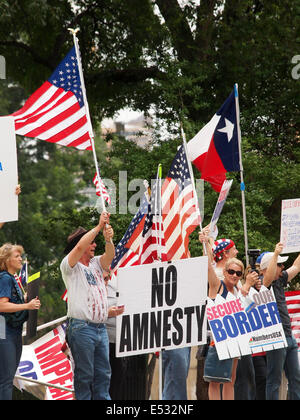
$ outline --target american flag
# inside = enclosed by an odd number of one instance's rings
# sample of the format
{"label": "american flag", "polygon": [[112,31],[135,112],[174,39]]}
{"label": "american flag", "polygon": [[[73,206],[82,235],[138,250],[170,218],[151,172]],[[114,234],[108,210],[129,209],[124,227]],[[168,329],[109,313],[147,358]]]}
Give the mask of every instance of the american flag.
{"label": "american flag", "polygon": [[93,184],[95,185],[96,189],[96,195],[100,197],[103,196],[104,200],[110,205],[111,203],[111,199],[105,186],[101,178],[100,179],[100,186],[99,183],[97,173],[95,173],[95,175],[93,179]]}
{"label": "american flag", "polygon": [[161,218],[159,213],[160,205],[161,200],[158,187],[159,180],[157,179],[155,184],[152,189],[151,196],[151,202],[148,206],[148,212],[145,219],[144,227],[142,237],[142,241],[140,255],[140,264],[147,264],[152,263],[155,261],[167,261],[166,251],[165,246],[165,242],[163,230],[163,226]]}
{"label": "american flag", "polygon": [[300,351],[300,291],[289,291],[285,293],[287,306],[291,321],[291,323],[293,334],[298,344],[298,351]]}
{"label": "american flag", "polygon": [[176,260],[190,257],[188,248],[189,242],[189,236],[200,223],[200,213],[198,204],[194,193],[190,175],[188,163],[185,151],[182,145],[178,151],[172,164],[167,177],[162,186],[162,213],[164,237],[167,254],[167,261]]}
{"label": "american flag", "polygon": [[74,46],[56,69],[50,78],[36,91],[32,95],[25,103],[23,107],[12,115],[15,121],[16,134],[27,137],[34,138],[61,145],[71,147],[75,147],[81,150],[92,150],[86,109],[83,98],[83,90],[80,79],[79,66]]}
{"label": "american flag", "polygon": [[19,274],[19,279],[23,287],[24,286],[27,284],[28,278],[28,264],[26,261],[23,265]]}
{"label": "american flag", "polygon": [[148,211],[148,201],[146,196],[144,195],[141,205],[138,211],[132,220],[125,234],[117,246],[115,252],[115,256],[111,264],[111,268],[112,272],[116,274],[117,269],[127,266],[138,265],[140,258],[139,253],[141,249],[141,240],[144,228],[145,221]]}
{"label": "american flag", "polygon": [[63,301],[68,302],[68,295],[67,288],[62,295],[61,298]]}

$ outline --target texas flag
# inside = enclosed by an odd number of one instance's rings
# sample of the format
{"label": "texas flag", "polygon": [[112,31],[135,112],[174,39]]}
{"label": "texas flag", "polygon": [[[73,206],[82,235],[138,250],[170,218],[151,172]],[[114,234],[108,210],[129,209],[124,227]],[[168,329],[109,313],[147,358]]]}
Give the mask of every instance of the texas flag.
{"label": "texas flag", "polygon": [[188,142],[188,148],[189,158],[201,173],[201,178],[211,183],[215,191],[220,192],[223,184],[226,179],[226,172],[236,171],[240,171],[237,118],[235,95],[235,91],[233,91],[222,106],[208,123],[197,133],[195,137]]}

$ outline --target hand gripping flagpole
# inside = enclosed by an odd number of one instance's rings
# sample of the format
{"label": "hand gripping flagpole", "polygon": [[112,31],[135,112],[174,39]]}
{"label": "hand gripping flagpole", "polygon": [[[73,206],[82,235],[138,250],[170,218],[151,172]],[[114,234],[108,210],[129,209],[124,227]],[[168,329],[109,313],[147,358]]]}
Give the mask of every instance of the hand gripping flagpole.
{"label": "hand gripping flagpole", "polygon": [[238,84],[234,84],[234,89],[235,94],[236,114],[237,127],[238,141],[239,152],[240,168],[240,175],[241,183],[240,185],[242,200],[243,222],[244,230],[245,254],[246,261],[247,267],[249,264],[248,249],[248,245],[247,222],[246,212],[245,195],[245,188],[243,172],[242,156],[241,141],[240,117],[239,101]]}
{"label": "hand gripping flagpole", "polygon": [[[98,180],[99,186],[101,185],[101,181],[98,163],[95,147],[94,136],[90,115],[89,107],[87,99],[86,91],[83,72],[82,66],[79,46],[78,39],[76,35],[80,28],[74,29],[69,28],[69,30],[73,36],[74,45],[75,47],[78,66],[81,84],[83,96],[83,99],[85,107],[88,125],[89,134],[92,147],[94,161]],[[103,211],[106,211],[105,201],[104,200],[103,193],[101,193],[101,196]]]}

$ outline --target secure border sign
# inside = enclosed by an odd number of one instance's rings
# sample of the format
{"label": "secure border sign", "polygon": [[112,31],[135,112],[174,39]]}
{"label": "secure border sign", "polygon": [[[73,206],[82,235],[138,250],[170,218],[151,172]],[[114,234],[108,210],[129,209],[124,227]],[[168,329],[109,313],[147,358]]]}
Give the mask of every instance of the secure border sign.
{"label": "secure border sign", "polygon": [[219,295],[214,301],[208,298],[207,311],[207,317],[216,347],[217,352],[220,360],[228,359],[272,350],[287,347],[286,340],[273,290],[263,286],[258,293],[253,287],[250,291],[248,299],[252,301],[253,305],[248,306],[249,310],[246,309],[245,300],[242,296],[237,297],[229,293],[226,300]]}

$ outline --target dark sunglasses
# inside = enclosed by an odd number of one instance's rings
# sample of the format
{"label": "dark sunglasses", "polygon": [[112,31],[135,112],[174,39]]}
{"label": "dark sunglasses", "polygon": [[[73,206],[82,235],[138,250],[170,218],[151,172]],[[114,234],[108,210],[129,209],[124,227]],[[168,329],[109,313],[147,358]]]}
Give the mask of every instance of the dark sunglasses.
{"label": "dark sunglasses", "polygon": [[227,271],[230,275],[234,275],[235,274],[239,277],[241,277],[243,273],[242,271],[236,271],[232,269],[228,269]]}
{"label": "dark sunglasses", "polygon": [[284,267],[283,263],[277,263],[277,266],[280,268]]}

